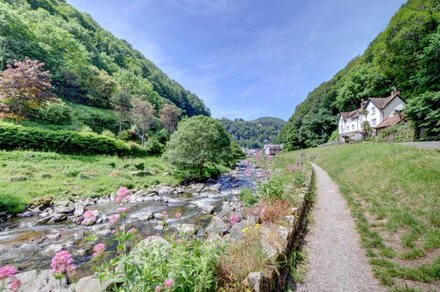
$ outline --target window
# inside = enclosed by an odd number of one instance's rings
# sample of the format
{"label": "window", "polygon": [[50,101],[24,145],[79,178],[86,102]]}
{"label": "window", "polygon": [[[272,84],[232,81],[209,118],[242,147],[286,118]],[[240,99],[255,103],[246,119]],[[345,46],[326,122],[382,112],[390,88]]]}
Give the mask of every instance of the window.
{"label": "window", "polygon": [[341,128],[341,132],[344,132],[344,129],[342,125]]}
{"label": "window", "polygon": [[371,110],[371,114],[374,115],[375,115],[375,107],[372,107]]}
{"label": "window", "polygon": [[376,119],[372,119],[372,126],[376,126]]}
{"label": "window", "polygon": [[349,132],[349,126],[347,126],[347,132]]}
{"label": "window", "polygon": [[353,124],[352,126],[352,130],[354,131],[355,130],[355,126]]}

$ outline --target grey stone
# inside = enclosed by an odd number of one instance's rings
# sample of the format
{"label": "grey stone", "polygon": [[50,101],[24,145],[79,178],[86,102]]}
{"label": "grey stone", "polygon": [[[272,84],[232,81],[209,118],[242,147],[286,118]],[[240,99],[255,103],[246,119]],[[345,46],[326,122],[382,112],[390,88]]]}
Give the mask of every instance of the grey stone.
{"label": "grey stone", "polygon": [[57,222],[61,222],[67,219],[67,215],[64,213],[56,213],[52,215],[50,219],[47,223],[52,224]]}
{"label": "grey stone", "polygon": [[46,235],[46,238],[50,240],[54,240],[60,238],[61,234],[58,232],[54,233],[51,233]]}
{"label": "grey stone", "polygon": [[54,207],[54,212],[57,213],[71,213],[73,212],[75,208],[73,202],[69,201],[60,201],[56,203]]}
{"label": "grey stone", "polygon": [[87,252],[83,249],[74,249],[72,253],[74,253],[72,254],[76,256],[83,257],[86,253]]}
{"label": "grey stone", "polygon": [[155,232],[156,231],[162,232],[163,230],[163,226],[161,225],[156,225],[154,228]]}
{"label": "grey stone", "polygon": [[51,218],[51,216],[47,216],[47,217],[42,218],[37,221],[37,224],[46,224]]}
{"label": "grey stone", "polygon": [[43,254],[47,256],[52,256],[56,253],[62,250],[62,248],[63,248],[61,244],[51,244],[42,251]]}
{"label": "grey stone", "polygon": [[183,223],[185,224],[177,224],[176,227],[177,230],[182,233],[191,234],[195,234],[197,230],[195,225],[193,224],[187,224]]}
{"label": "grey stone", "polygon": [[53,274],[50,270],[43,270],[39,272],[33,270],[26,272],[17,274],[16,278],[20,280],[22,284],[18,291],[22,292],[26,292],[30,291],[35,292],[56,291],[69,292],[74,292],[74,288],[67,286],[67,282],[65,278],[62,279],[60,284],[60,280],[56,279]]}
{"label": "grey stone", "polygon": [[93,276],[89,276],[87,277],[82,278],[76,283],[75,287],[75,291],[78,292],[91,292],[91,291],[95,292],[102,291],[106,291],[106,290],[109,285],[105,283],[101,285],[100,281]]}
{"label": "grey stone", "polygon": [[74,212],[74,216],[78,217],[82,216],[85,210],[85,207],[83,203],[82,202],[78,202],[74,204],[75,208]]}
{"label": "grey stone", "polygon": [[211,221],[211,222],[207,228],[206,229],[206,233],[211,234],[218,234],[222,235],[226,233],[228,231],[229,227],[229,225],[225,223],[224,222],[222,219],[217,216],[214,216]]}
{"label": "grey stone", "polygon": [[245,285],[249,287],[251,291],[258,292],[270,291],[269,282],[268,280],[265,276],[263,272],[253,272],[248,275],[245,280]]}
{"label": "grey stone", "polygon": [[106,236],[111,234],[111,229],[107,228],[102,230],[101,230],[96,233],[98,236]]}

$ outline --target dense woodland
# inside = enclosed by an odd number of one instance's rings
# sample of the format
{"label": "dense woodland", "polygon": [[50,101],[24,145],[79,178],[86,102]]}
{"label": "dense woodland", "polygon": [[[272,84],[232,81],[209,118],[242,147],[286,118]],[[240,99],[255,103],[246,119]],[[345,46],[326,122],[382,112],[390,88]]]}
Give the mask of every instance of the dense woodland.
{"label": "dense woodland", "polygon": [[265,117],[250,121],[246,121],[242,119],[229,120],[224,118],[219,120],[226,128],[233,138],[238,142],[241,147],[252,148],[262,148],[264,144],[273,143],[283,127],[286,123],[284,120],[278,118],[270,117]]}
{"label": "dense woodland", "polygon": [[417,138],[427,140],[440,139],[440,76],[440,2],[436,0],[409,0],[393,17],[388,26],[368,47],[364,54],[354,59],[330,80],[323,83],[311,92],[303,102],[296,107],[295,111],[278,137],[278,141],[284,143],[287,149],[295,149],[315,146],[326,142],[337,127],[338,114],[342,111],[350,111],[359,107],[361,100],[370,97],[388,97],[392,89],[398,89],[407,103],[406,115],[415,125]]}
{"label": "dense woodland", "polygon": [[210,111],[199,98],[168,77],[140,53],[132,48],[126,41],[115,38],[112,34],[99,26],[89,15],[78,11],[63,0],[1,0],[0,5],[0,69],[4,70],[9,65],[14,65],[14,60],[23,61],[27,57],[31,60],[37,60],[44,63],[43,69],[49,71],[52,91],[56,97],[62,101],[55,104],[49,104],[43,109],[27,112],[24,125],[43,127],[54,129],[83,130],[91,130],[98,133],[105,131],[120,134],[121,130],[128,130],[135,124],[138,128],[138,132],[142,131],[140,124],[121,117],[125,115],[132,106],[129,102],[133,100],[150,103],[147,105],[137,104],[154,115],[147,130],[157,133],[165,128],[169,133],[176,126],[160,124],[160,119],[170,113],[170,108],[162,112],[166,105],[177,107],[179,116],[210,115]]}

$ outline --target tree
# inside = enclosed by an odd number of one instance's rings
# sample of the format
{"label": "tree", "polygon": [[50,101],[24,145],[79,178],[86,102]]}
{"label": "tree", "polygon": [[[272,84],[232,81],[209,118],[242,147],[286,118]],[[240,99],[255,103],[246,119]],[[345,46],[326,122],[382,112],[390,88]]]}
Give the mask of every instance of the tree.
{"label": "tree", "polygon": [[130,95],[127,89],[125,88],[120,90],[115,94],[113,95],[111,99],[111,103],[114,109],[118,115],[119,117],[119,130],[118,134],[120,134],[122,130],[122,125],[123,123],[126,119],[132,107],[130,99]]}
{"label": "tree", "polygon": [[176,107],[170,104],[165,104],[161,110],[160,113],[160,119],[162,124],[167,131],[171,134],[176,130],[178,121],[179,120],[180,110]]}
{"label": "tree", "polygon": [[407,104],[404,112],[409,119],[413,121],[417,131],[417,136],[418,138],[422,132],[422,139],[427,140],[436,140],[440,139],[440,91],[438,92],[426,92],[411,99]]}
{"label": "tree", "polygon": [[140,132],[139,135],[141,139],[142,148],[145,144],[145,140],[147,131],[149,130],[151,126],[154,122],[155,118],[154,114],[155,114],[154,108],[152,104],[140,98],[134,98],[132,102],[131,116],[132,120]]}
{"label": "tree", "polygon": [[177,131],[173,133],[170,140],[167,145],[167,150],[165,156],[171,163],[183,168],[198,168],[201,177],[203,174],[203,169],[206,164],[214,164],[227,162],[231,141],[226,129],[222,126],[220,122],[209,117],[203,116],[196,116],[182,121],[179,125]]}
{"label": "tree", "polygon": [[1,103],[4,104],[12,117],[14,117],[17,124],[26,117],[30,110],[37,109],[43,104],[49,101],[53,101],[56,99],[54,94],[51,91],[52,87],[50,78],[49,77],[49,71],[43,71],[44,63],[40,63],[39,61],[27,58],[23,61],[15,61],[13,66],[8,65],[6,70],[2,72],[0,79],[0,93]]}

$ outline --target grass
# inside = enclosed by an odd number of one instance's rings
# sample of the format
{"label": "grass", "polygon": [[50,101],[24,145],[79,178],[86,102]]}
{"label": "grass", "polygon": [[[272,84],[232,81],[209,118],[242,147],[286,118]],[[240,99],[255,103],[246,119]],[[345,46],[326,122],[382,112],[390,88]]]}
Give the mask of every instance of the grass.
{"label": "grass", "polygon": [[[22,210],[34,200],[44,197],[63,198],[74,196],[82,196],[95,197],[109,194],[113,192],[120,186],[125,186],[129,188],[144,188],[159,184],[176,185],[180,180],[171,174],[171,167],[159,157],[138,158],[134,159],[108,156],[82,156],[26,151],[0,151],[0,212],[18,212]],[[142,170],[148,171],[150,175],[140,177],[129,173]]]}
{"label": "grass", "polygon": [[[396,279],[408,280],[427,283],[437,282],[440,278],[440,257],[436,256],[440,245],[440,152],[433,150],[423,150],[395,144],[363,143],[350,145],[315,148],[304,151],[307,159],[313,161],[325,169],[337,183],[350,206],[364,247],[372,265],[375,275],[385,284],[393,287]],[[301,152],[297,151],[281,155],[281,160],[291,160]]]}

